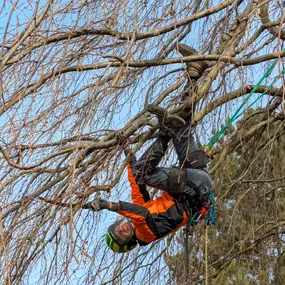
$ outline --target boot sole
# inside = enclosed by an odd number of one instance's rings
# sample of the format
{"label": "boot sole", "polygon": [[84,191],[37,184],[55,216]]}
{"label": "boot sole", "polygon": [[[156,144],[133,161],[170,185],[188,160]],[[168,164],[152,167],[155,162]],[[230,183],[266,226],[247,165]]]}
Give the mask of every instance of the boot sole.
{"label": "boot sole", "polygon": [[158,119],[160,125],[165,126],[176,129],[185,126],[186,123],[184,119],[176,115],[169,115],[166,110],[158,106],[153,105],[150,105],[147,107],[147,111],[152,114],[156,115]]}

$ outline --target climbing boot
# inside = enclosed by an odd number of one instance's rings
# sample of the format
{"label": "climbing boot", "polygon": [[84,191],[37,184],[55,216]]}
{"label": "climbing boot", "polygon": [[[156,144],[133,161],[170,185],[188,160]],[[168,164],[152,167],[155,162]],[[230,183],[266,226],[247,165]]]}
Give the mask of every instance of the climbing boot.
{"label": "climbing boot", "polygon": [[182,128],[186,123],[184,119],[176,115],[172,115],[168,114],[166,110],[158,106],[154,105],[148,105],[146,110],[152,114],[156,115],[157,118],[161,129],[168,128],[175,130]]}
{"label": "climbing boot", "polygon": [[[197,80],[210,65],[209,62],[205,61],[201,61],[197,62],[187,62],[186,64],[188,73],[190,78],[194,80]],[[178,44],[178,51],[184,56],[189,56],[194,55],[199,53],[193,48],[184,44]]]}

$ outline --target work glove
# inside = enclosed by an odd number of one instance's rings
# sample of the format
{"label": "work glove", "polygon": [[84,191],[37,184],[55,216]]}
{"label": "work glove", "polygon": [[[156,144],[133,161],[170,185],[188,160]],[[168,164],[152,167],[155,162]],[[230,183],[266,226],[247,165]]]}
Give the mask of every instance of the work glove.
{"label": "work glove", "polygon": [[112,211],[118,211],[120,208],[120,204],[115,202],[112,202],[101,199],[96,199],[92,201],[85,204],[82,208],[87,209],[89,209],[95,211],[99,211],[105,209]]}

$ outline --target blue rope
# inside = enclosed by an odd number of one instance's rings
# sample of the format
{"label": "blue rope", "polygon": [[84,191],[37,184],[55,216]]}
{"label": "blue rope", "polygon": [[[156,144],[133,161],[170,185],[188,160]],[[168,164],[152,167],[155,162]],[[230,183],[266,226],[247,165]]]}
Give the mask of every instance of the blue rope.
{"label": "blue rope", "polygon": [[215,208],[215,198],[213,194],[211,192],[208,197],[210,201],[210,205],[207,216],[206,217],[205,221],[208,225],[212,225],[215,224],[215,215],[216,217]]}
{"label": "blue rope", "polygon": [[[215,210],[215,199],[214,195],[210,192],[209,196],[208,194],[208,199],[210,200],[210,204],[207,215],[205,219],[205,223],[208,225],[212,225],[215,224],[215,219],[216,215]],[[200,219],[200,215],[198,218],[196,212],[190,219],[191,226],[192,225],[197,225]],[[198,213],[199,215],[199,212]]]}

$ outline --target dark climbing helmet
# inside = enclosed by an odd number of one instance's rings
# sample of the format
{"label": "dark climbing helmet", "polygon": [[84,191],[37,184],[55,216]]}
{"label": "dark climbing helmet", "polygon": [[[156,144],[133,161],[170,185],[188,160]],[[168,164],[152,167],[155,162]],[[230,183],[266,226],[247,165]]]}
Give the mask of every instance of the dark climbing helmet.
{"label": "dark climbing helmet", "polygon": [[107,246],[113,251],[117,253],[125,253],[131,250],[136,247],[137,243],[136,239],[134,237],[125,244],[120,244],[120,243],[116,238],[114,234],[114,231],[117,223],[114,224],[110,225],[105,235]]}

